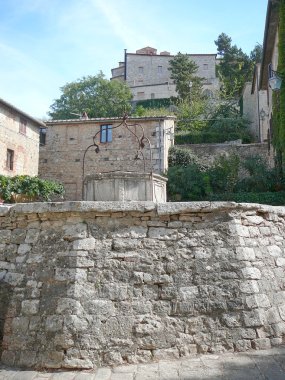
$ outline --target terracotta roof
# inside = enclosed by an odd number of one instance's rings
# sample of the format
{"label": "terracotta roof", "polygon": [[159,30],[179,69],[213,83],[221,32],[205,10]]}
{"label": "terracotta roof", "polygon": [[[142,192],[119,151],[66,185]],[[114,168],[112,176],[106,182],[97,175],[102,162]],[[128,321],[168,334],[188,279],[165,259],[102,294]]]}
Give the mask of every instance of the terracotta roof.
{"label": "terracotta roof", "polygon": [[4,105],[5,107],[10,109],[15,112],[23,116],[27,119],[28,119],[34,123],[39,127],[45,127],[45,123],[42,121],[34,118],[23,111],[19,109],[13,105],[4,100],[5,99],[0,98],[0,104]]}

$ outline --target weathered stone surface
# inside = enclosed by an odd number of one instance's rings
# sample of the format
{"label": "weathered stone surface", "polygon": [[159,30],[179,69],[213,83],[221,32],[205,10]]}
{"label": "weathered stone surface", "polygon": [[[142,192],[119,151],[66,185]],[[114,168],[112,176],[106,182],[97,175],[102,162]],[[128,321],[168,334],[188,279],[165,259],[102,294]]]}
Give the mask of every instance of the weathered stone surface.
{"label": "weathered stone surface", "polygon": [[285,260],[285,209],[256,205],[239,205],[232,203],[185,203],[157,205],[150,202],[127,204],[100,202],[73,202],[9,206],[0,218],[2,239],[0,243],[0,302],[4,304],[5,313],[0,307],[0,318],[6,319],[3,342],[3,362],[24,366],[40,365],[49,368],[92,368],[96,365],[145,362],[154,359],[185,356],[193,353],[220,352],[227,350],[245,351],[251,348],[261,349],[280,343],[285,331],[285,298],[283,269]]}

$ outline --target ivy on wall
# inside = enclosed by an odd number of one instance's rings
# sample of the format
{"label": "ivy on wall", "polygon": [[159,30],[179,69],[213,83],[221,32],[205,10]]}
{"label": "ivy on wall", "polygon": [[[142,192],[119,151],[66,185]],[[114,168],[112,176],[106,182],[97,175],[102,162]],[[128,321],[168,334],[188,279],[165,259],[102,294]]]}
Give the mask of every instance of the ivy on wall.
{"label": "ivy on wall", "polygon": [[273,143],[276,150],[277,156],[277,164],[279,167],[280,171],[284,172],[284,168],[283,168],[285,161],[284,157],[285,153],[285,0],[280,0],[279,11],[279,31],[278,54],[278,65],[277,70],[282,78],[282,83],[281,88],[279,92],[273,94],[273,126],[274,130]]}

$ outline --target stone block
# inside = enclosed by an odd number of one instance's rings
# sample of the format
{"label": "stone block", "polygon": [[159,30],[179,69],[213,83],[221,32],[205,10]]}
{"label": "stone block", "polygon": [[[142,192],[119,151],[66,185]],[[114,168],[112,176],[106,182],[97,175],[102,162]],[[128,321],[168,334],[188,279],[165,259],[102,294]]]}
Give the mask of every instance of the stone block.
{"label": "stone block", "polygon": [[56,311],[57,314],[63,314],[61,315],[72,314],[79,315],[83,313],[83,309],[80,302],[79,301],[72,298],[60,298],[58,301]]}
{"label": "stone block", "polygon": [[285,320],[285,298],[284,300],[284,304],[279,306],[278,307],[279,312],[280,316],[284,322]]}
{"label": "stone block", "polygon": [[122,239],[116,238],[112,240],[114,241],[113,242],[112,246],[113,250],[121,252],[129,251],[133,251],[140,247],[141,245],[141,241],[136,239],[124,238],[126,239],[120,238]]}
{"label": "stone block", "polygon": [[257,327],[262,326],[265,324],[266,320],[266,316],[264,311],[262,310],[253,310],[248,312],[244,310],[243,315],[244,323],[246,327]]}
{"label": "stone block", "polygon": [[25,239],[25,243],[30,244],[35,244],[37,241],[39,237],[39,230],[37,229],[31,228],[27,230],[26,238]]}
{"label": "stone block", "polygon": [[246,304],[248,308],[256,308],[258,307],[267,308],[271,306],[270,302],[266,294],[254,294],[256,295],[247,296],[246,299]]}
{"label": "stone block", "polygon": [[27,317],[14,317],[12,321],[12,329],[13,333],[18,334],[24,334],[27,332],[29,325],[29,318]]}
{"label": "stone block", "polygon": [[46,330],[50,332],[60,332],[62,331],[63,321],[63,317],[58,315],[51,315],[46,317],[46,321],[45,326]]}
{"label": "stone block", "polygon": [[69,281],[73,282],[75,281],[79,282],[83,282],[87,280],[87,273],[85,269],[69,268],[64,269],[60,268],[56,268],[55,271],[55,280],[60,281]]}
{"label": "stone block", "polygon": [[234,343],[235,349],[238,352],[242,352],[247,351],[252,349],[251,344],[251,340],[245,339],[240,339],[235,342],[237,343]]}
{"label": "stone block", "polygon": [[253,344],[253,348],[257,350],[263,350],[270,349],[271,347],[271,343],[269,338],[256,338],[258,339],[254,339],[252,343]]}
{"label": "stone block", "polygon": [[272,347],[282,345],[283,343],[283,339],[281,338],[271,338],[270,341]]}
{"label": "stone block", "polygon": [[38,313],[39,309],[39,300],[26,300],[22,301],[22,311],[23,315],[35,315]]}
{"label": "stone block", "polygon": [[182,301],[186,301],[195,299],[199,294],[199,290],[197,286],[190,286],[186,287],[180,287],[179,290],[179,294],[178,292],[179,297]]}
{"label": "stone block", "polygon": [[17,228],[12,231],[11,239],[11,243],[20,244],[25,242],[26,232],[26,230],[25,229]]}
{"label": "stone block", "polygon": [[276,264],[278,267],[282,267],[285,266],[285,258],[283,257],[278,257],[276,260]]}
{"label": "stone block", "polygon": [[285,334],[285,322],[281,321],[283,322],[275,323],[277,324],[272,324],[272,329],[275,336],[275,337],[279,337]]}
{"label": "stone block", "polygon": [[246,216],[245,217],[249,223],[250,224],[254,224],[259,225],[263,223],[264,223],[264,219],[260,216],[255,215],[249,216],[250,215]]}
{"label": "stone block", "polygon": [[252,261],[256,259],[256,257],[255,253],[254,248],[250,247],[239,247],[237,248],[236,249],[236,256],[238,260],[245,261]]}
{"label": "stone block", "polygon": [[258,282],[254,280],[249,280],[241,282],[240,287],[241,292],[244,293],[250,294],[254,293],[258,293],[259,291]]}
{"label": "stone block", "polygon": [[73,250],[92,250],[95,248],[96,244],[96,240],[92,237],[91,238],[87,238],[76,240],[73,241]]}
{"label": "stone block", "polygon": [[[265,311],[266,315],[267,322],[270,324],[277,323],[281,320],[277,307],[273,307]],[[280,312],[280,308],[279,306],[279,310]]]}
{"label": "stone block", "polygon": [[83,223],[79,223],[75,224],[71,224],[65,225],[63,227],[63,239],[65,240],[72,241],[80,239],[86,239],[87,237],[87,224]]}
{"label": "stone block", "polygon": [[20,244],[18,248],[18,254],[23,255],[24,255],[29,252],[30,252],[31,248],[31,245],[30,244],[22,243],[24,244]]}
{"label": "stone block", "polygon": [[225,324],[227,327],[232,328],[238,327],[242,325],[241,324],[240,315],[235,313],[236,314],[223,314],[222,316],[222,320]]}
{"label": "stone block", "polygon": [[0,244],[10,243],[11,237],[11,230],[1,229],[0,232]]}
{"label": "stone block", "polygon": [[282,251],[280,247],[276,245],[271,245],[273,246],[268,246],[267,249],[269,254],[274,257],[278,257],[282,256]]}
{"label": "stone block", "polygon": [[153,356],[154,360],[168,360],[179,359],[180,355],[179,354],[179,350],[176,348],[169,348],[167,349],[157,349],[153,351]]}
{"label": "stone block", "polygon": [[160,227],[160,228],[151,227],[149,228],[148,237],[150,238],[154,238],[160,240],[177,240],[177,235],[178,231],[176,229],[172,229]]}
{"label": "stone block", "polygon": [[261,277],[261,273],[259,269],[258,268],[250,267],[246,267],[242,269],[242,274],[245,279],[260,279]]}
{"label": "stone block", "polygon": [[275,305],[280,305],[285,304],[285,291],[279,291],[275,293],[274,294],[274,298],[273,296],[272,303]]}

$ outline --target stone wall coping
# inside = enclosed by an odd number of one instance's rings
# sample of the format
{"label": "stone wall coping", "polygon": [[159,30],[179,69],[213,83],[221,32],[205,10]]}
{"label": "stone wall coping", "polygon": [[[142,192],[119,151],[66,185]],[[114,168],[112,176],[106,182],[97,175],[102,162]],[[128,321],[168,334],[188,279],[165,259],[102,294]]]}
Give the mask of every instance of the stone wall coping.
{"label": "stone wall coping", "polygon": [[134,201],[130,202],[110,201],[70,201],[68,202],[46,202],[24,203],[0,205],[0,216],[19,214],[29,214],[77,212],[98,212],[102,213],[117,212],[137,212],[144,213],[153,211],[159,215],[184,214],[197,212],[206,213],[218,211],[237,211],[242,210],[247,211],[254,210],[264,214],[268,212],[285,216],[285,206],[273,206],[260,204],[248,203],[222,202],[174,202],[158,203],[147,201]]}

